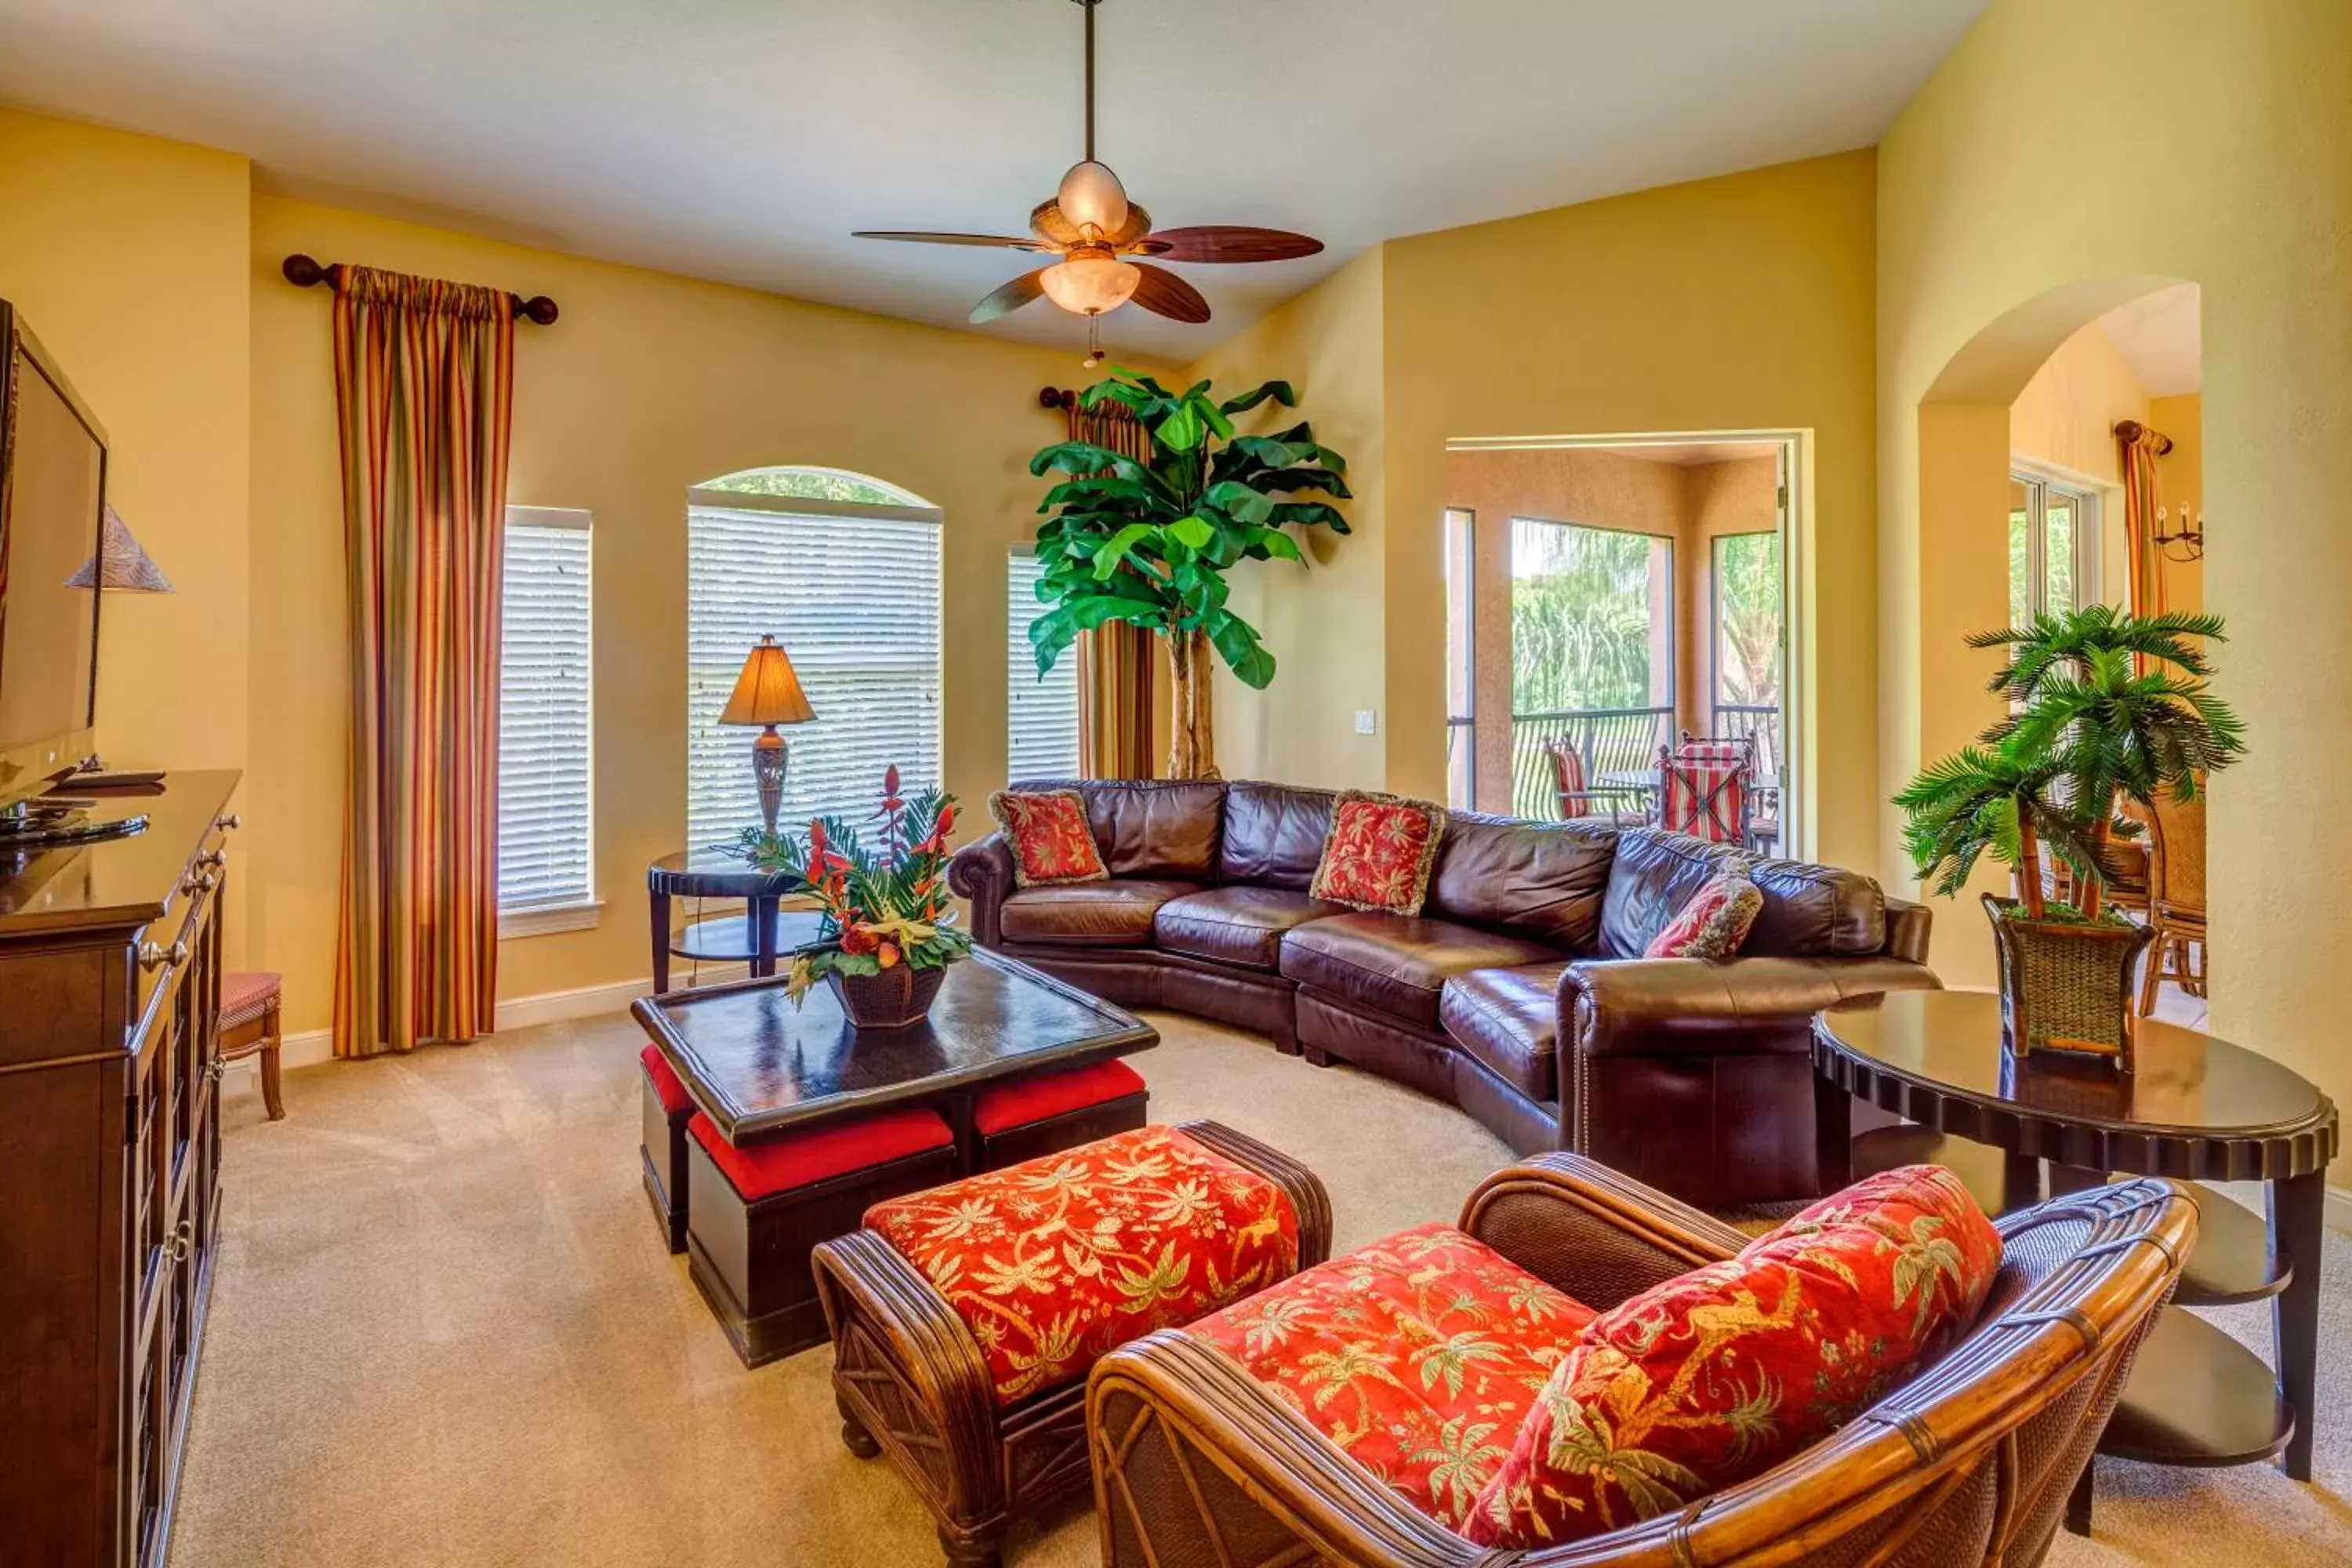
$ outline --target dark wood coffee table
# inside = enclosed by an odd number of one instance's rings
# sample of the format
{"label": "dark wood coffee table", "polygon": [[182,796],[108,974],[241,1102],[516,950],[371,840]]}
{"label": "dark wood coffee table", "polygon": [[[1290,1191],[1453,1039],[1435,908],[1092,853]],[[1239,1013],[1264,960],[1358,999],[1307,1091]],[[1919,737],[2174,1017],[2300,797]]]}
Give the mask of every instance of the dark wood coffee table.
{"label": "dark wood coffee table", "polygon": [[[1941,1160],[1937,1134],[2000,1151],[1999,1181],[1980,1158],[1974,1186],[1998,1185],[2003,1207],[2038,1199],[2041,1161],[2049,1160],[2053,1191],[2074,1191],[2118,1174],[2268,1183],[2268,1234],[2239,1222],[2230,1198],[2208,1191],[2200,1208],[2210,1214],[2176,1304],[2273,1300],[2277,1375],[2235,1340],[2192,1313],[2168,1310],[2150,1335],[2099,1447],[2103,1453],[2162,1464],[2210,1466],[2253,1462],[2283,1453],[2291,1478],[2310,1479],[2326,1171],[2338,1145],[2336,1110],[2312,1084],[2269,1058],[2198,1031],[2146,1018],[2136,1020],[2136,1072],[2124,1077],[2106,1063],[2037,1052],[2020,1061],[2002,1046],[1999,996],[1989,992],[1939,991],[1858,998],[1816,1016],[1812,1048],[1822,1183],[1834,1187],[1851,1177],[1851,1100],[1858,1097],[1920,1125],[1892,1133],[1912,1156],[1963,1166],[1965,1152]],[[2071,1523],[2087,1523],[2088,1489],[2082,1490]]]}
{"label": "dark wood coffee table", "polygon": [[[1136,1016],[1004,956],[980,950],[950,968],[925,1024],[902,1031],[860,1035],[848,1025],[828,986],[819,984],[796,1009],[779,979],[757,980],[638,999],[632,1013],[677,1071],[697,1105],[730,1143],[741,1145],[897,1108],[929,1106],[956,1133],[955,1173],[975,1170],[979,1152],[971,1110],[979,1092],[995,1083],[1042,1069],[1081,1066],[1151,1048],[1160,1042],[1156,1031]],[[689,1269],[738,1349],[751,1364],[825,1337],[808,1276],[808,1248],[856,1224],[799,1226],[783,1247],[744,1249],[742,1209],[706,1205],[698,1185],[688,1211]],[[748,1277],[725,1285],[716,1258],[741,1258]]]}

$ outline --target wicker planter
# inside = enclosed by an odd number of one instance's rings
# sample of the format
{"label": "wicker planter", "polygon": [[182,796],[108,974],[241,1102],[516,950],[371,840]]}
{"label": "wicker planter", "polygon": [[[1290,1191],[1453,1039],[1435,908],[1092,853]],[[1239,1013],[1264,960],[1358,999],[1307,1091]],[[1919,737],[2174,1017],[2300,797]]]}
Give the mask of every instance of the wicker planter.
{"label": "wicker planter", "polygon": [[825,977],[848,1020],[860,1032],[904,1029],[924,1022],[948,971],[944,965],[919,970],[902,963],[871,975],[845,975],[829,971]]}
{"label": "wicker planter", "polygon": [[2051,1050],[2098,1056],[2116,1061],[2125,1072],[2132,1069],[2133,1026],[2130,1005],[2138,960],[2154,935],[2145,927],[2101,922],[2088,923],[2029,920],[2019,904],[1987,893],[1982,900],[1992,923],[1998,953],[2005,1043],[2016,1056]]}

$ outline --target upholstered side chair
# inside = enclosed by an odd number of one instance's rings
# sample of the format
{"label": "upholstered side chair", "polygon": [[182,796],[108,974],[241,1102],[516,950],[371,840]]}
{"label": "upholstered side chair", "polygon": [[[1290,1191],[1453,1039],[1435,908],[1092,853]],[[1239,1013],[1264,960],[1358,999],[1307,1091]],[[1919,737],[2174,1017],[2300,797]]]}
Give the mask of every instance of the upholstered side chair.
{"label": "upholstered side chair", "polygon": [[[1866,1563],[1881,1568],[2026,1568],[2045,1555],[2146,1333],[2172,1290],[2197,1229],[2194,1204],[2168,1185],[2140,1181],[2059,1198],[2000,1220],[2004,1259],[1975,1327],[1952,1351],[1832,1436],[1752,1480],[1609,1533],[1533,1551],[1475,1547],[1393,1492],[1217,1347],[1179,1330],[1140,1339],[1097,1363],[1089,1383],[1087,1421],[1106,1568],[1184,1563],[1409,1565],[1414,1568],[1687,1568],[1693,1564]],[[1517,1266],[1588,1306],[1603,1310],[1690,1268],[1728,1258],[1750,1238],[1674,1200],[1572,1154],[1544,1154],[1496,1174],[1470,1195],[1458,1226]]]}

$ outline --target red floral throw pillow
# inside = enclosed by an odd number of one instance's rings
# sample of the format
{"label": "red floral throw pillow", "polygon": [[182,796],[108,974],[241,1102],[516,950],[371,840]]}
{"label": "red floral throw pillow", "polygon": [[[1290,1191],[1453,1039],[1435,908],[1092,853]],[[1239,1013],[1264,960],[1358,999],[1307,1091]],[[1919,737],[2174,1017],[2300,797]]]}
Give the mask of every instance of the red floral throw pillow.
{"label": "red floral throw pillow", "polygon": [[2000,1260],[2000,1238],[1956,1176],[1938,1166],[1911,1166],[1875,1175],[1813,1205],[1726,1262],[1700,1268],[1633,1298],[1589,1324],[1551,1374],[1503,1462],[1473,1505],[1462,1531],[1475,1544],[1526,1548],[1587,1537],[1667,1511],[1771,1468],[1843,1426],[1913,1372],[1941,1354],[1974,1324]]}
{"label": "red floral throw pillow", "polygon": [[1076,790],[1026,792],[999,791],[990,796],[987,809],[1003,830],[1013,855],[1016,885],[1023,888],[1108,879],[1109,874],[1088,826],[1084,799]]}
{"label": "red floral throw pillow", "polygon": [[1706,882],[1644,949],[1644,958],[1682,957],[1720,962],[1735,956],[1763,905],[1762,893],[1743,869],[1727,869]]}
{"label": "red floral throw pillow", "polygon": [[1446,810],[1431,803],[1381,794],[1348,791],[1340,793],[1310,889],[1311,896],[1364,910],[1418,915],[1425,900],[1437,847],[1446,822]]}

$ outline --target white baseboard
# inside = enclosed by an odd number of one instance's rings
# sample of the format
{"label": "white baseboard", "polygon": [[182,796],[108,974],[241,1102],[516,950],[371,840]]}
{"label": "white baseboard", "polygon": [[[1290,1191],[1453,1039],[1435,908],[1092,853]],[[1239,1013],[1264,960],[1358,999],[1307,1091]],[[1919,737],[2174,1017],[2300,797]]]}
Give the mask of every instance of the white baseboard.
{"label": "white baseboard", "polygon": [[[506,999],[496,1004],[495,1028],[500,1032],[624,1012],[635,998],[651,994],[649,978]],[[318,1029],[285,1035],[279,1058],[283,1070],[316,1066],[333,1060],[331,1029]],[[737,964],[702,964],[697,976],[698,984],[709,984],[748,977],[748,965]],[[229,1065],[227,1071],[257,1071],[257,1057]]]}

